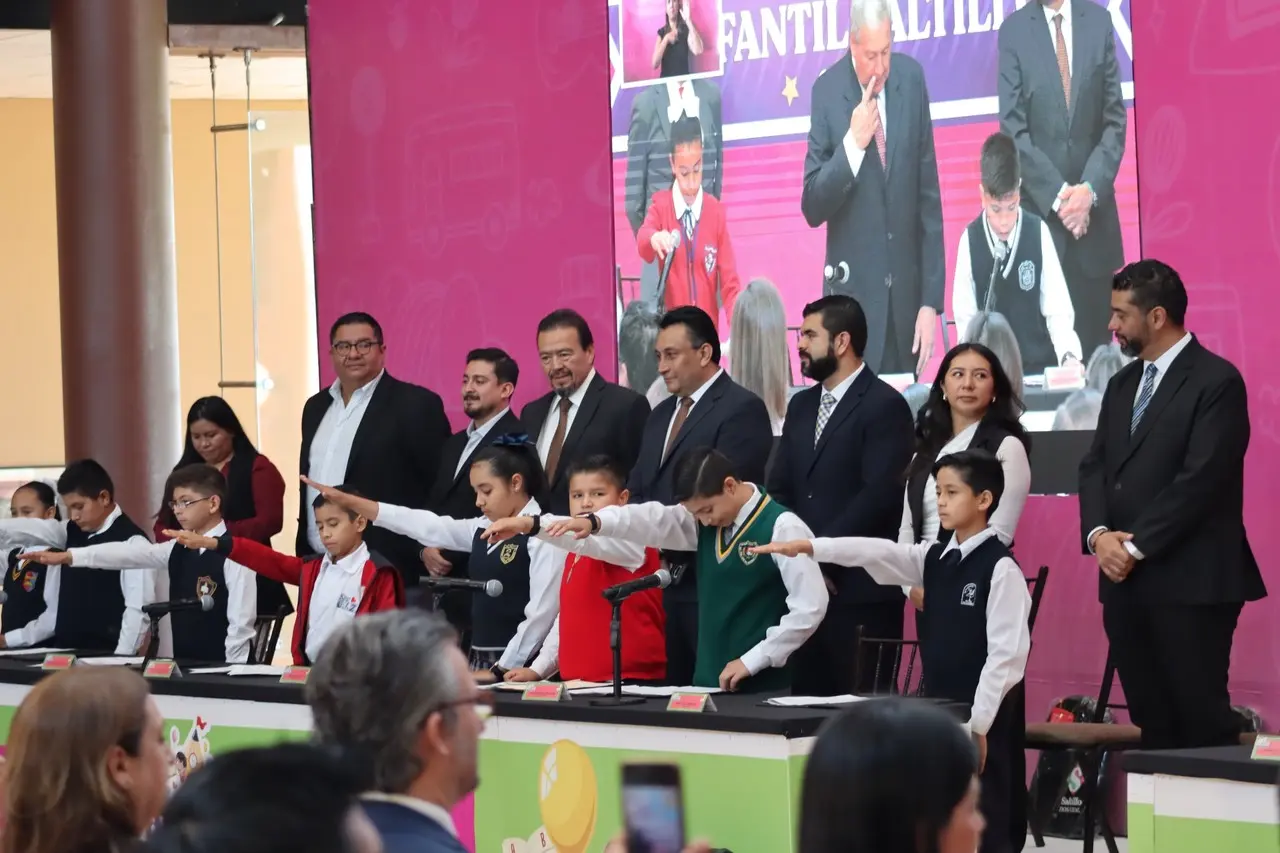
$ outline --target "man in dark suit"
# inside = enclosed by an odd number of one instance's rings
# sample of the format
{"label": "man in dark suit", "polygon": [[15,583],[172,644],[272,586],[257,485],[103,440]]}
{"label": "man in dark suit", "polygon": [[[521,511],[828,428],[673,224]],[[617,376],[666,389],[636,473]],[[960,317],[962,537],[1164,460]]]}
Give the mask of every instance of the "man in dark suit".
{"label": "man in dark suit", "polygon": [[525,406],[520,416],[525,431],[536,444],[550,487],[539,502],[544,511],[559,515],[569,515],[568,470],[574,461],[597,455],[606,455],[630,472],[638,454],[643,427],[651,409],[646,399],[637,392],[603,380],[594,370],[594,337],[584,317],[570,309],[559,309],[545,316],[538,325],[537,343],[541,364],[552,386],[552,391]]}
{"label": "man in dark suit", "polygon": [[849,56],[844,56],[817,78],[812,88],[811,121],[801,203],[802,211],[811,228],[826,224],[826,264],[829,271],[823,292],[854,296],[866,312],[869,333],[865,355],[866,364],[878,373],[920,373],[931,356],[938,315],[943,307],[945,268],[941,199],[927,87],[921,65],[911,56],[894,55],[890,66],[892,39],[891,9],[888,0],[853,0]]}
{"label": "man in dark suit", "polygon": [[[714,322],[706,312],[693,306],[679,306],[662,316],[657,342],[659,372],[672,396],[660,403],[647,418],[638,457],[628,482],[632,503],[655,501],[670,505],[676,503],[673,479],[680,458],[691,449],[708,446],[720,451],[734,463],[738,480],[761,483],[773,442],[771,422],[764,401],[732,380],[719,365],[721,352]],[[696,652],[698,615],[696,579],[692,553],[664,554],[678,578],[665,592],[668,682],[677,685],[691,685]]]}
{"label": "man in dark suit", "polygon": [[[451,430],[440,397],[428,389],[395,379],[385,372],[386,347],[381,326],[368,313],[354,312],[342,316],[332,325],[330,353],[337,378],[331,386],[308,399],[303,409],[300,472],[319,483],[346,484],[372,499],[424,509],[439,466],[439,448]],[[370,549],[381,554],[401,571],[407,585],[414,585],[421,573],[418,545],[412,540],[372,526],[365,533]],[[300,489],[296,552],[300,556],[324,553],[312,510],[316,491],[309,487]]]}
{"label": "man in dark suit", "polygon": [[[897,537],[906,470],[913,451],[912,413],[903,396],[873,373],[861,359],[868,335],[866,318],[857,302],[848,296],[829,295],[805,306],[799,345],[802,373],[817,383],[794,395],[790,402],[768,488],[776,501],[792,509],[819,537]],[[858,627],[867,637],[901,639],[903,631],[904,598],[900,588],[876,584],[863,569],[822,565],[832,595],[824,622],[797,655],[793,689],[799,695],[833,695],[873,691],[875,654],[865,653],[861,679],[856,679]]]}
{"label": "man in dark suit", "polygon": [[1111,331],[1133,361],[1112,378],[1105,392],[1091,449],[1080,463],[1079,498],[1084,549],[1098,558],[1104,624],[1133,722],[1141,727],[1143,749],[1190,748],[1236,743],[1241,725],[1229,702],[1228,674],[1233,637],[1243,603],[1264,597],[1266,592],[1242,522],[1244,462],[1250,431],[1245,383],[1235,366],[1207,350],[1183,328],[1188,295],[1178,274],[1160,261],[1146,260],[1126,266],[1113,278]]}
{"label": "man in dark suit", "polygon": [[1010,15],[999,29],[999,103],[1001,130],[1015,139],[1021,160],[1023,204],[1048,224],[1061,260],[1075,315],[1075,327],[1085,354],[1111,341],[1103,321],[1109,307],[1111,274],[1123,264],[1123,246],[1114,185],[1125,147],[1127,115],[1122,95],[1110,12],[1092,0],[1033,0]]}

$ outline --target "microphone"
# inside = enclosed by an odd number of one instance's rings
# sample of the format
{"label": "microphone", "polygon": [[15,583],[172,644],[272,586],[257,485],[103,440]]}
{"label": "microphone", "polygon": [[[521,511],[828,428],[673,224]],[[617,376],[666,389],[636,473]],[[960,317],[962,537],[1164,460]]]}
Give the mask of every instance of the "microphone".
{"label": "microphone", "polygon": [[215,602],[211,595],[204,595],[197,598],[166,601],[144,605],[142,611],[149,616],[160,616],[177,611],[192,610],[199,610],[205,612],[211,611],[214,607]]}
{"label": "microphone", "polygon": [[656,301],[656,307],[660,312],[664,303],[666,283],[674,258],[675,254],[681,243],[681,231],[677,228],[670,232],[674,241],[663,264],[657,288]]}
{"label": "microphone", "polygon": [[605,599],[612,602],[621,600],[637,592],[653,588],[665,588],[669,586],[672,580],[671,573],[665,569],[660,569],[653,573],[637,579],[614,585],[603,590],[602,595]]}
{"label": "microphone", "polygon": [[834,265],[829,264],[824,267],[824,279],[831,284],[843,284],[848,282],[850,271],[848,264],[843,260]]}
{"label": "microphone", "polygon": [[[1008,256],[1009,248],[1005,242],[997,240],[994,250],[994,262],[993,267],[984,301],[983,311],[988,314],[992,312],[995,303],[994,292],[996,281]],[[959,334],[963,334],[963,330],[959,330]]]}
{"label": "microphone", "polygon": [[442,577],[434,577],[429,575],[422,578],[421,583],[426,586],[435,587],[439,589],[457,589],[483,593],[489,597],[499,597],[502,593],[504,588],[500,580],[492,579],[487,581]]}

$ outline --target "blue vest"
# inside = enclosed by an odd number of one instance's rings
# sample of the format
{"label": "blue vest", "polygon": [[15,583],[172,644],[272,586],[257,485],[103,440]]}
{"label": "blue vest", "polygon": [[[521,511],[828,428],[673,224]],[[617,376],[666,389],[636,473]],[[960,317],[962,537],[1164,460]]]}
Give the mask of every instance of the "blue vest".
{"label": "blue vest", "polygon": [[[1043,266],[1041,234],[1042,219],[1024,209],[1018,243],[1009,273],[996,275],[992,310],[1005,316],[1014,332],[1022,358],[1025,374],[1041,373],[1046,367],[1057,366],[1058,362],[1041,308],[1041,285]],[[980,312],[985,303],[995,263],[987,238],[983,223],[984,213],[967,226],[971,267],[975,288],[976,303]],[[962,336],[966,330],[957,330]]]}
{"label": "blue vest", "polygon": [[[62,567],[55,634],[49,645],[80,650],[114,652],[118,644],[125,605],[121,584],[121,572],[74,565]],[[71,521],[67,522],[67,549],[111,542],[124,542],[145,534],[128,516],[121,514],[106,531],[91,536]]]}
{"label": "blue vest", "polygon": [[228,595],[224,569],[225,557],[213,550],[197,551],[175,544],[170,554],[168,566],[170,601],[211,595],[215,603],[211,611],[185,610],[172,612],[169,616],[173,645],[175,659],[203,662],[224,662],[226,658],[226,640],[229,625],[228,612]]}

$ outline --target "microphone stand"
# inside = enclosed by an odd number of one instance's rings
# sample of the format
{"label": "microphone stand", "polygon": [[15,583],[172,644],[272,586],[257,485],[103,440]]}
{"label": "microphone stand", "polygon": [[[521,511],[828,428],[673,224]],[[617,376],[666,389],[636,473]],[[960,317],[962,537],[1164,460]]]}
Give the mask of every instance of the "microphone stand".
{"label": "microphone stand", "polygon": [[606,698],[590,700],[592,706],[620,706],[641,704],[646,701],[646,697],[623,697],[622,692],[622,638],[621,634],[622,618],[622,604],[628,596],[620,595],[611,601],[612,610],[610,626],[610,645],[612,653],[613,678],[612,683],[612,695]]}
{"label": "microphone stand", "polygon": [[147,647],[142,664],[142,671],[145,672],[149,664],[158,657],[159,635],[159,623],[162,616],[157,614],[147,614],[151,621],[150,630]]}

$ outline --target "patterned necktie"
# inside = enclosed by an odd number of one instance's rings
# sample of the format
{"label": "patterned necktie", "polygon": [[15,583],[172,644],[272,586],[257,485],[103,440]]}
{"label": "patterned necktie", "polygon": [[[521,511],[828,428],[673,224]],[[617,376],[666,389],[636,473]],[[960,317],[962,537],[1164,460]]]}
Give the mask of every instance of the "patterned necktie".
{"label": "patterned necktie", "polygon": [[1143,382],[1138,396],[1133,408],[1130,431],[1132,435],[1136,430],[1145,412],[1149,405],[1154,392],[1155,380],[1159,371],[1155,364],[1151,363],[1145,368]]}
{"label": "patterned necktie", "polygon": [[1059,13],[1053,17],[1056,34],[1056,56],[1063,87],[1066,103],[1069,107],[1071,101],[1071,77],[1070,66],[1063,29],[1063,15]]}
{"label": "patterned necktie", "polygon": [[834,395],[824,391],[820,402],[816,423],[814,444],[816,446],[821,437],[823,431],[837,402]]}
{"label": "patterned necktie", "polygon": [[875,139],[882,167],[887,172],[887,161],[886,138],[883,121],[883,116],[880,112],[880,105],[878,95],[873,101],[878,115],[880,119],[877,123],[875,134]]}
{"label": "patterned necktie", "polygon": [[685,236],[688,241],[692,241],[694,234],[694,221],[691,209],[686,209],[681,218]]}

